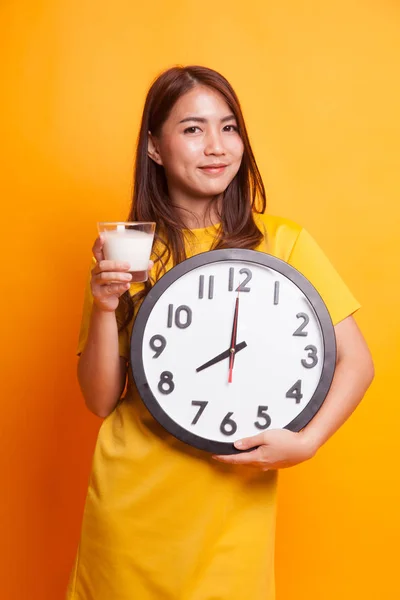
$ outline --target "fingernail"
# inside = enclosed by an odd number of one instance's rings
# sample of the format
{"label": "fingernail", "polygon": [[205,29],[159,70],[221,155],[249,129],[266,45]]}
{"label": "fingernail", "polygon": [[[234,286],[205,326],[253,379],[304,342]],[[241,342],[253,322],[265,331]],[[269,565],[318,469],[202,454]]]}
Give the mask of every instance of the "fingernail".
{"label": "fingernail", "polygon": [[240,448],[243,447],[244,444],[243,443],[240,439],[238,442],[237,440],[234,444],[236,448]]}
{"label": "fingernail", "polygon": [[126,269],[130,268],[130,263],[126,262],[123,262],[122,265],[123,268]]}

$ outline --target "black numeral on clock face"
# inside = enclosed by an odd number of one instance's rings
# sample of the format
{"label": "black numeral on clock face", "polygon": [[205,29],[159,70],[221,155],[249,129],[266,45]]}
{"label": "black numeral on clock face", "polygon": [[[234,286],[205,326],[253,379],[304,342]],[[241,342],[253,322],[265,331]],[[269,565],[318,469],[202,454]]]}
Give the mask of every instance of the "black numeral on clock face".
{"label": "black numeral on clock face", "polygon": [[280,286],[280,282],[279,281],[275,281],[274,288],[274,305],[278,305],[279,303]]}
{"label": "black numeral on clock face", "polygon": [[[252,273],[250,269],[246,268],[241,268],[239,274],[246,276],[243,282],[239,284],[235,291],[240,292],[249,292],[251,291],[250,287],[247,287],[247,284],[251,281],[252,277]],[[234,267],[229,267],[229,279],[228,290],[233,292],[234,288],[234,276],[235,272]]]}
{"label": "black numeral on clock face", "polygon": [[174,317],[174,308],[172,304],[168,304],[168,310],[167,327],[171,328],[174,320],[176,326],[181,329],[185,329],[191,325],[192,321],[192,311],[189,306],[183,305],[180,306],[176,309]]}
{"label": "black numeral on clock face", "polygon": [[192,401],[191,405],[200,407],[194,418],[191,424],[194,425],[198,422],[199,419],[206,407],[208,403],[207,401]]}
{"label": "black numeral on clock face", "polygon": [[305,313],[299,313],[295,316],[299,319],[304,319],[304,321],[303,322],[293,334],[293,336],[299,336],[304,337],[308,335],[308,332],[305,332],[304,329],[308,324],[310,319],[309,320],[309,316]]}
{"label": "black numeral on clock face", "polygon": [[256,427],[261,430],[264,430],[268,428],[271,424],[271,417],[267,414],[268,406],[259,406],[258,409],[257,417],[262,419],[266,422],[262,423],[261,423],[257,421],[254,422],[255,427]]}
{"label": "black numeral on clock face", "polygon": [[220,426],[220,431],[225,435],[230,436],[234,434],[237,430],[237,424],[231,418],[233,414],[233,412],[229,412],[224,418]]}
{"label": "black numeral on clock face", "polygon": [[174,389],[175,385],[173,381],[173,375],[172,373],[168,371],[163,371],[160,376],[160,380],[158,384],[158,389],[162,394],[167,395],[171,393]]}
{"label": "black numeral on clock face", "polygon": [[301,360],[301,363],[305,368],[310,369],[314,367],[315,367],[318,362],[317,349],[314,345],[309,345],[305,347],[304,351],[309,351],[307,357],[312,361],[309,363],[304,359]]}
{"label": "black numeral on clock face", "polygon": [[[158,334],[153,336],[150,340],[149,344],[151,348],[155,353],[152,358],[158,358],[164,350],[167,344],[166,339],[161,335]],[[156,342],[158,343],[156,346]]]}
{"label": "black numeral on clock face", "polygon": [[[214,293],[214,276],[210,275],[208,279],[208,299],[213,299]],[[204,298],[204,294],[205,280],[204,275],[200,275],[199,278],[199,292],[198,296],[200,300]]]}
{"label": "black numeral on clock face", "polygon": [[300,403],[301,399],[303,398],[303,394],[301,392],[301,384],[302,384],[301,380],[297,380],[295,384],[288,390],[286,394],[286,398],[293,398],[296,400],[296,404]]}

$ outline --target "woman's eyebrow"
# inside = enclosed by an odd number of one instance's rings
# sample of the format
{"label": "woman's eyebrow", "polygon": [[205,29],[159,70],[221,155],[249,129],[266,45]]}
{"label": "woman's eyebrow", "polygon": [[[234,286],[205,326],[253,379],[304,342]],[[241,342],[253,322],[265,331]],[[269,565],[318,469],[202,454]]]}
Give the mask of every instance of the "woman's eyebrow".
{"label": "woman's eyebrow", "polygon": [[[192,121],[193,122],[206,123],[209,121],[205,118],[198,117],[192,116],[185,118],[178,122],[181,123]],[[236,117],[232,114],[227,116],[226,116],[221,119],[221,123],[223,123],[232,120],[236,120]]]}

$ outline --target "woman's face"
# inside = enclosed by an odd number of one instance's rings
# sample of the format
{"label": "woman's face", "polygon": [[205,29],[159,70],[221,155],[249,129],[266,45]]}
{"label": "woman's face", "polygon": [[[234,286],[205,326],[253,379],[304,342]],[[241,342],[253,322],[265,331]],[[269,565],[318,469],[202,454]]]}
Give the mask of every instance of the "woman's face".
{"label": "woman's face", "polygon": [[238,172],[243,154],[243,143],[237,129],[237,122],[231,110],[222,96],[212,88],[197,86],[176,102],[158,137],[149,135],[149,156],[156,162],[164,166],[170,195],[175,202],[181,199],[206,199],[222,193],[228,186]]}

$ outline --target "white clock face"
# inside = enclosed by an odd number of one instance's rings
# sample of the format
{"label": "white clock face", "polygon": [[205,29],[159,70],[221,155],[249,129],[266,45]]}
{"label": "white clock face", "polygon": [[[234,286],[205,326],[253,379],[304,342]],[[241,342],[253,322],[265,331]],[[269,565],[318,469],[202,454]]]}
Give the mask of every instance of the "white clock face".
{"label": "white clock face", "polygon": [[[158,404],[157,412],[168,416],[173,424],[198,437],[212,442],[232,444],[235,440],[275,428],[284,428],[300,415],[313,397],[320,382],[324,364],[325,345],[321,324],[309,299],[293,281],[275,269],[253,262],[226,260],[197,266],[174,280],[152,305],[142,332],[141,356],[142,378],[150,388],[153,406]],[[236,342],[231,341],[236,328]]]}

